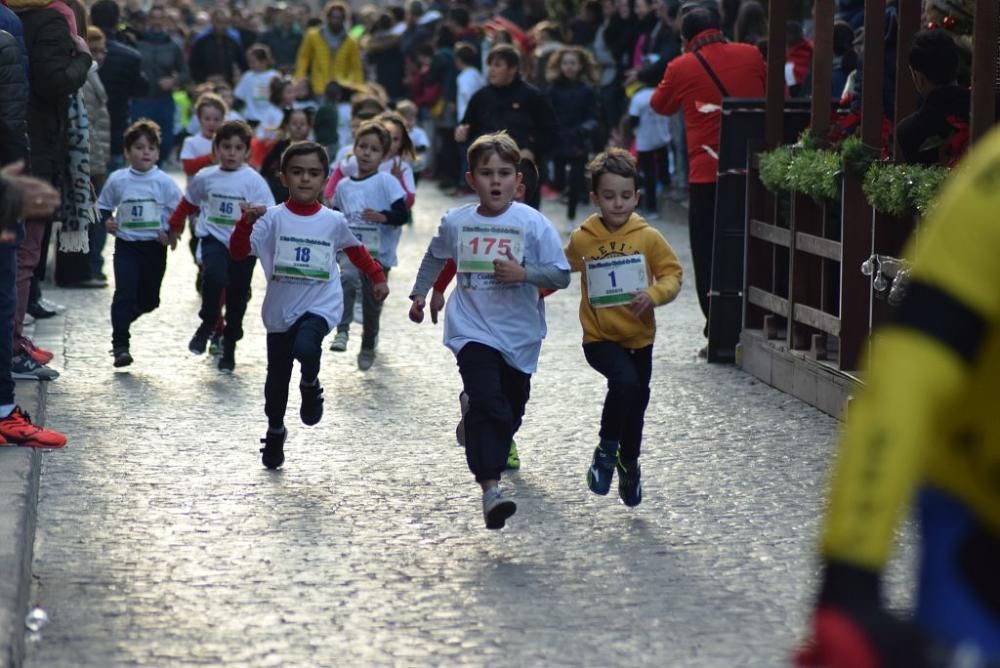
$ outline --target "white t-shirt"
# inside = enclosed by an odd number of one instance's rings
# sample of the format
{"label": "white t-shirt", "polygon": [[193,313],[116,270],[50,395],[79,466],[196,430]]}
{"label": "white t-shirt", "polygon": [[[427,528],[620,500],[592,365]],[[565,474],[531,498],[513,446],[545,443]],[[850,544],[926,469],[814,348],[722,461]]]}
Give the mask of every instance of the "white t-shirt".
{"label": "white t-shirt", "polygon": [[[361,245],[348,228],[344,215],[322,206],[314,215],[303,216],[292,213],[284,203],[271,207],[254,225],[250,238],[252,253],[258,257],[268,282],[261,311],[264,325],[268,332],[285,332],[307,312],[324,318],[332,329],[340,322],[343,308],[343,297],[336,255],[341,249]],[[310,278],[292,276],[296,272],[317,276]]]}
{"label": "white t-shirt", "polygon": [[[398,179],[406,194],[415,194],[416,189],[413,169],[409,162],[402,160],[399,156],[382,161],[379,166],[378,171],[388,173],[391,177],[393,168],[397,166],[401,167],[401,177]],[[344,176],[352,178],[356,176],[358,172],[357,162],[356,157],[352,154],[347,154],[338,163]]]}
{"label": "white t-shirt", "polygon": [[284,114],[283,110],[269,103],[268,107],[262,111],[259,119],[259,123],[255,130],[255,135],[257,139],[265,141],[272,141],[277,139],[278,135],[278,131],[284,118]]}
{"label": "white t-shirt", "polygon": [[415,148],[419,151],[427,150],[430,146],[430,140],[425,130],[419,126],[415,126],[408,131],[412,142]]}
{"label": "white t-shirt", "polygon": [[108,178],[103,187],[97,204],[99,209],[115,211],[119,228],[115,235],[119,241],[143,241],[158,240],[160,231],[168,231],[167,221],[179,203],[182,195],[181,190],[169,175],[155,166],[146,172],[139,172],[130,167],[114,171]]}
{"label": "white t-shirt", "polygon": [[[394,202],[405,197],[405,193],[396,178],[385,172],[379,171],[363,179],[345,178],[339,182],[333,198],[333,207],[344,214],[349,225],[372,225],[361,218],[361,213],[369,208],[379,212],[389,210]],[[401,227],[387,224],[379,224],[379,245],[377,259],[383,267],[392,267],[398,264],[396,251],[401,234]]]}
{"label": "white t-shirt", "polygon": [[256,121],[261,119],[261,115],[267,107],[273,107],[270,101],[270,83],[273,78],[281,75],[276,70],[270,69],[262,72],[248,71],[243,74],[233,92],[233,96],[243,101],[245,105],[243,112],[246,119]]}
{"label": "white t-shirt", "polygon": [[661,115],[654,111],[650,105],[650,100],[654,91],[654,88],[645,88],[635,93],[629,105],[629,116],[638,117],[638,125],[635,132],[636,151],[649,151],[664,147],[670,143],[671,139],[668,117]]}
{"label": "white t-shirt", "polygon": [[464,117],[470,100],[475,93],[487,83],[481,72],[473,67],[467,67],[460,72],[457,77],[456,107],[457,109],[457,119],[460,123]]}
{"label": "white t-shirt", "polygon": [[[457,355],[467,343],[478,342],[499,351],[507,364],[525,373],[533,373],[536,369],[542,341],[546,334],[544,304],[535,285],[526,282],[510,284],[499,283],[489,273],[459,273],[456,285],[448,300],[444,328],[444,344]],[[514,201],[506,212],[497,217],[487,217],[479,214],[475,203],[451,210],[445,214],[437,233],[430,243],[429,250],[434,257],[441,259],[453,258],[460,264],[460,243],[468,248],[471,238],[499,250],[504,242],[490,244],[490,240],[509,239],[509,248],[520,246],[520,253],[511,251],[525,264],[550,266],[569,271],[558,233],[547,218],[531,207]]]}
{"label": "white t-shirt", "polygon": [[350,124],[351,116],[351,103],[343,102],[337,105],[338,117],[338,142],[341,147],[351,147],[353,144],[353,138]]}
{"label": "white t-shirt", "polygon": [[185,196],[186,201],[200,208],[195,234],[199,237],[213,237],[227,246],[234,227],[242,215],[240,203],[245,202],[256,205],[274,206],[275,202],[266,181],[254,170],[246,164],[236,171],[226,171],[216,164],[200,170],[189,182]]}
{"label": "white t-shirt", "polygon": [[213,145],[213,139],[206,137],[199,132],[198,134],[186,137],[183,143],[180,155],[180,160],[188,160],[198,158],[212,153]]}

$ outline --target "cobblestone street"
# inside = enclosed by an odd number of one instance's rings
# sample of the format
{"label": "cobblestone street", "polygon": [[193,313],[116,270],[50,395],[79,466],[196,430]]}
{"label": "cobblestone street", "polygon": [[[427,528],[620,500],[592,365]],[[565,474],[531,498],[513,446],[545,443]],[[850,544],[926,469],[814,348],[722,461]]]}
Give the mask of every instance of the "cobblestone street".
{"label": "cobblestone street", "polygon": [[[659,225],[682,259],[688,280],[677,302],[657,310],[659,331],[643,455],[644,501],[635,510],[588,492],[584,476],[596,441],[605,382],[584,361],[578,317],[579,276],[568,289],[547,299],[549,329],[518,444],[524,467],[503,483],[519,507],[503,532],[484,530],[479,494],[454,439],[460,382],[453,356],[441,345],[441,325],[409,323],[407,296],[426,244],[449,200],[428,184],[417,195],[415,224],[403,232],[399,268],[392,272],[375,367],[363,374],[356,365],[361,326],[355,324],[347,353],[323,352],[326,416],[316,428],[298,423],[298,391],[290,393],[285,467],[275,474],[261,467],[258,440],[263,434],[264,332],[258,313],[265,286],[259,267],[234,375],[219,374],[214,358],[189,355],[186,344],[198,323],[193,261],[183,243],[170,257],[160,309],[133,326],[134,365],[120,372],[111,367],[109,308],[112,290],[49,290],[46,296],[68,306],[65,342],[56,362],[63,375],[49,387],[48,423],[71,438],[67,450],[46,456],[41,481],[32,599],[47,608],[52,622],[27,648],[27,666],[161,666],[536,665],[782,666],[802,634],[814,586],[816,525],[836,421],[730,366],[708,365],[695,354],[703,342],[685,225],[671,222]],[[546,202],[544,210],[565,236],[571,228],[560,203]]]}

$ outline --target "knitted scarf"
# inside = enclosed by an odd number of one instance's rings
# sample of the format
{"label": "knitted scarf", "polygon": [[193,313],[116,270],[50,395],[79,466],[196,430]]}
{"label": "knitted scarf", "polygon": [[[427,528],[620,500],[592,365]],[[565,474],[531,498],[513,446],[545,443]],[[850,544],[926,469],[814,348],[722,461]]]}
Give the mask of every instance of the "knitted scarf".
{"label": "knitted scarf", "polygon": [[89,252],[89,226],[97,223],[96,195],[91,182],[89,155],[89,122],[82,96],[82,92],[78,92],[70,96],[68,138],[68,154],[67,169],[62,189],[62,206],[60,217],[62,224],[59,235],[59,250],[65,252]]}

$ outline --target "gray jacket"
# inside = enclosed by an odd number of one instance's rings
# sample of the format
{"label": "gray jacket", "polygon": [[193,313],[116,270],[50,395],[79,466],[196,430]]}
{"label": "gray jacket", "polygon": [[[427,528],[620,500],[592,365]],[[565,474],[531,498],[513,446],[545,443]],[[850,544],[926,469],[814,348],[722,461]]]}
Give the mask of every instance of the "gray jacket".
{"label": "gray jacket", "polygon": [[165,91],[161,89],[158,83],[160,79],[173,76],[177,78],[176,88],[182,88],[190,79],[190,74],[181,49],[166,33],[147,33],[137,42],[136,47],[140,54],[142,61],[142,70],[149,82],[149,97],[158,98],[167,98],[172,96],[172,91]]}
{"label": "gray jacket", "polygon": [[111,125],[110,115],[107,107],[108,97],[98,74],[97,68],[93,67],[88,74],[88,78],[81,89],[90,125],[89,141],[90,145],[90,170],[92,176],[104,176],[107,172],[107,167],[110,157]]}

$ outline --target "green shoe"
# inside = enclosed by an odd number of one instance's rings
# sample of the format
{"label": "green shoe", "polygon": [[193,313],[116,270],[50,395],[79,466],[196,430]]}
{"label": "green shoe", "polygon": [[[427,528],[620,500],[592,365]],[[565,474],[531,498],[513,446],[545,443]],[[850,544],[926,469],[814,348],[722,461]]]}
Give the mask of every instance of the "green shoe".
{"label": "green shoe", "polygon": [[516,445],[516,442],[512,439],[508,456],[505,467],[505,470],[517,470],[520,468],[521,464]]}

